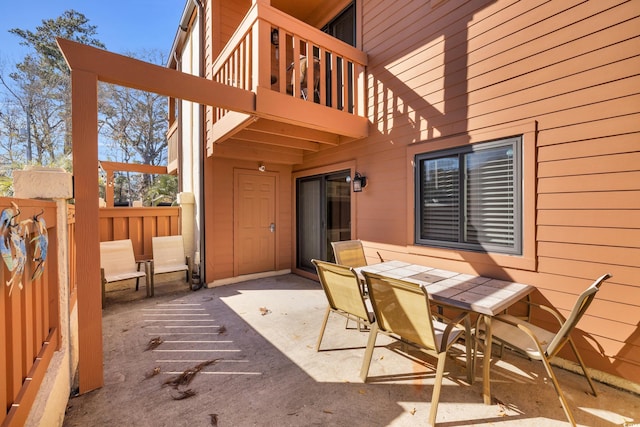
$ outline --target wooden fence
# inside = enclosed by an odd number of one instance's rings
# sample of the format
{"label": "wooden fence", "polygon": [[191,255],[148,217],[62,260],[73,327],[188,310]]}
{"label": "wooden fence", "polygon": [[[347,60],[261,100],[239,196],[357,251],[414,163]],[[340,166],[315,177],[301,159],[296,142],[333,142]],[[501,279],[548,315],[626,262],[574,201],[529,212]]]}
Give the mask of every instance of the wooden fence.
{"label": "wooden fence", "polygon": [[125,239],[132,239],[135,257],[139,260],[152,258],[152,251],[151,238],[157,236],[180,235],[180,207],[115,207],[100,208],[100,241],[109,241]]}
{"label": "wooden fence", "polygon": [[76,263],[76,250],[75,227],[75,205],[67,204],[67,220],[68,228],[67,232],[68,258],[68,268],[69,290],[69,311],[72,311],[77,301],[77,286]]}
{"label": "wooden fence", "polygon": [[[59,293],[57,248],[56,209],[55,202],[20,199],[0,198],[1,224],[0,251],[3,257],[0,273],[1,288],[0,297],[0,402],[6,410],[0,413],[0,426],[19,426],[24,424],[53,355],[60,345]],[[44,235],[48,236],[45,262],[39,265],[44,253]],[[40,228],[44,224],[39,220],[44,220],[46,227]],[[45,229],[46,233],[38,231]]]}
{"label": "wooden fence", "polygon": [[[0,402],[6,410],[0,413],[0,427],[24,425],[32,406],[54,352],[60,348],[60,317],[59,308],[60,286],[58,278],[58,235],[56,227],[56,202],[21,199],[0,198],[0,251],[4,257],[0,269]],[[148,259],[152,257],[151,240],[153,236],[176,235],[180,233],[180,207],[162,207],[122,208],[100,208],[100,241],[126,239],[131,239],[137,259]],[[68,227],[67,233],[69,296],[69,309],[72,310],[77,301],[75,225],[75,206],[68,205],[67,219]],[[37,232],[40,218],[45,221],[48,240],[47,254],[41,273],[37,271],[42,249],[41,233]]]}

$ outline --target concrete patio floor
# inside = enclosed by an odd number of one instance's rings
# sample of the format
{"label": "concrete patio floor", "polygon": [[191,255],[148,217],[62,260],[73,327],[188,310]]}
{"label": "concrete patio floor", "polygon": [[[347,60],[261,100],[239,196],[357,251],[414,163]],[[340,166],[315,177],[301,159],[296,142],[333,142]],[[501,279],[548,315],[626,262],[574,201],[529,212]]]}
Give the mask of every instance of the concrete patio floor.
{"label": "concrete patio floor", "polygon": [[[318,283],[290,274],[190,292],[184,284],[169,283],[157,284],[155,298],[143,298],[144,291],[120,290],[109,293],[103,315],[104,366],[105,384],[101,389],[70,399],[63,426],[408,426],[425,425],[429,412],[433,380],[433,358],[411,351],[411,358],[401,353],[401,347],[380,335],[373,357],[368,384],[360,380],[359,373],[368,333],[345,327],[344,318],[334,315],[330,317],[321,352],[315,352],[315,344],[327,302]],[[467,384],[462,346],[456,357],[448,359],[437,419],[438,426],[563,426],[568,424],[556,394],[540,363],[533,363],[508,351],[491,364],[493,406],[482,404],[481,360],[472,385]],[[588,426],[633,425],[640,422],[640,400],[637,395],[597,383],[598,398],[587,394],[588,384],[582,376],[557,368],[556,372],[578,424]],[[164,383],[204,362],[212,362],[198,371],[188,385],[175,388]],[[162,341],[156,348],[147,349],[153,340]],[[175,398],[194,394],[179,401]]]}

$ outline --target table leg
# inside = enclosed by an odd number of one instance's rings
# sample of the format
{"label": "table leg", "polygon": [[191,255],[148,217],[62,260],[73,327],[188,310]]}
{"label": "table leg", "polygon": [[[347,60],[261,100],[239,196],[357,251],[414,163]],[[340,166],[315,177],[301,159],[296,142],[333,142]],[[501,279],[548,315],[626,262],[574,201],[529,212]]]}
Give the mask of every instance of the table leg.
{"label": "table leg", "polygon": [[485,340],[483,360],[483,394],[484,404],[489,405],[491,404],[490,379],[491,346],[492,344],[491,316],[484,315],[485,327]]}
{"label": "table leg", "polygon": [[470,385],[472,385],[474,380],[475,374],[475,365],[474,361],[475,353],[473,353],[471,348],[473,336],[471,332],[471,322],[469,316],[465,321],[465,342],[466,352],[467,374],[467,378]]}

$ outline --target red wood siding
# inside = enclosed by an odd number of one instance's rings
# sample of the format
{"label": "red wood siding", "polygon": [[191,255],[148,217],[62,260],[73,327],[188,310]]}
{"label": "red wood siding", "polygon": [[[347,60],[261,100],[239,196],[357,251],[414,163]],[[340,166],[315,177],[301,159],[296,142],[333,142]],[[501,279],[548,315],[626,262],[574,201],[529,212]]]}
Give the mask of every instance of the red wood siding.
{"label": "red wood siding", "polygon": [[[536,298],[547,301],[566,313],[578,293],[603,272],[613,273],[580,324],[576,339],[591,367],[640,383],[640,342],[638,338],[638,314],[640,307],[640,108],[640,3],[636,1],[511,1],[445,2],[411,1],[372,0],[363,2],[362,29],[364,50],[368,55],[367,82],[370,138],[305,156],[301,170],[355,159],[358,171],[368,176],[369,187],[352,198],[357,211],[353,237],[365,240],[369,251],[381,249],[386,258],[402,259],[531,283],[539,288]],[[533,247],[534,261],[530,267],[517,267],[509,257],[413,246],[413,172],[409,161],[412,153],[507,136],[532,121],[538,128],[524,144],[536,144],[524,166],[534,170],[525,181],[526,196],[532,200],[524,236]]]}
{"label": "red wood siding", "polygon": [[[234,169],[258,170],[259,162],[208,158],[205,169],[210,173],[205,184],[205,212],[209,221],[205,230],[206,234],[206,281],[211,282],[217,280],[236,276],[234,269]],[[276,199],[280,202],[276,208],[276,270],[291,269],[292,235],[291,226],[291,201],[292,197],[291,170],[289,166],[278,165],[265,162],[268,171],[272,171],[279,174]]]}

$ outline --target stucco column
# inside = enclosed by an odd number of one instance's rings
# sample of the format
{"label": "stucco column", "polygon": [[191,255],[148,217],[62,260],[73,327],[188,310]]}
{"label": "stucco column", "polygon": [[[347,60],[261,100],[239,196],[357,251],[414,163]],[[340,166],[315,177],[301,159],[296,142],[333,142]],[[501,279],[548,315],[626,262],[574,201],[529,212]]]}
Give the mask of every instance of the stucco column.
{"label": "stucco column", "polygon": [[54,425],[65,411],[72,380],[78,361],[78,352],[77,343],[71,343],[71,335],[77,340],[77,333],[71,331],[77,330],[77,310],[70,314],[69,301],[70,286],[69,282],[68,223],[67,199],[71,199],[73,195],[72,174],[60,168],[29,167],[22,170],[13,171],[13,180],[14,194],[15,198],[32,199],[50,199],[56,203],[56,223],[59,295],[59,310],[60,316],[59,323],[61,340],[60,351],[55,352],[33,406],[26,424],[27,426],[48,425]]}
{"label": "stucco column", "polygon": [[187,192],[182,192],[177,195],[177,201],[181,208],[180,218],[181,222],[181,233],[183,237],[185,253],[185,255],[190,256],[195,263],[194,255],[195,247],[194,225],[195,219],[195,197],[193,193]]}

